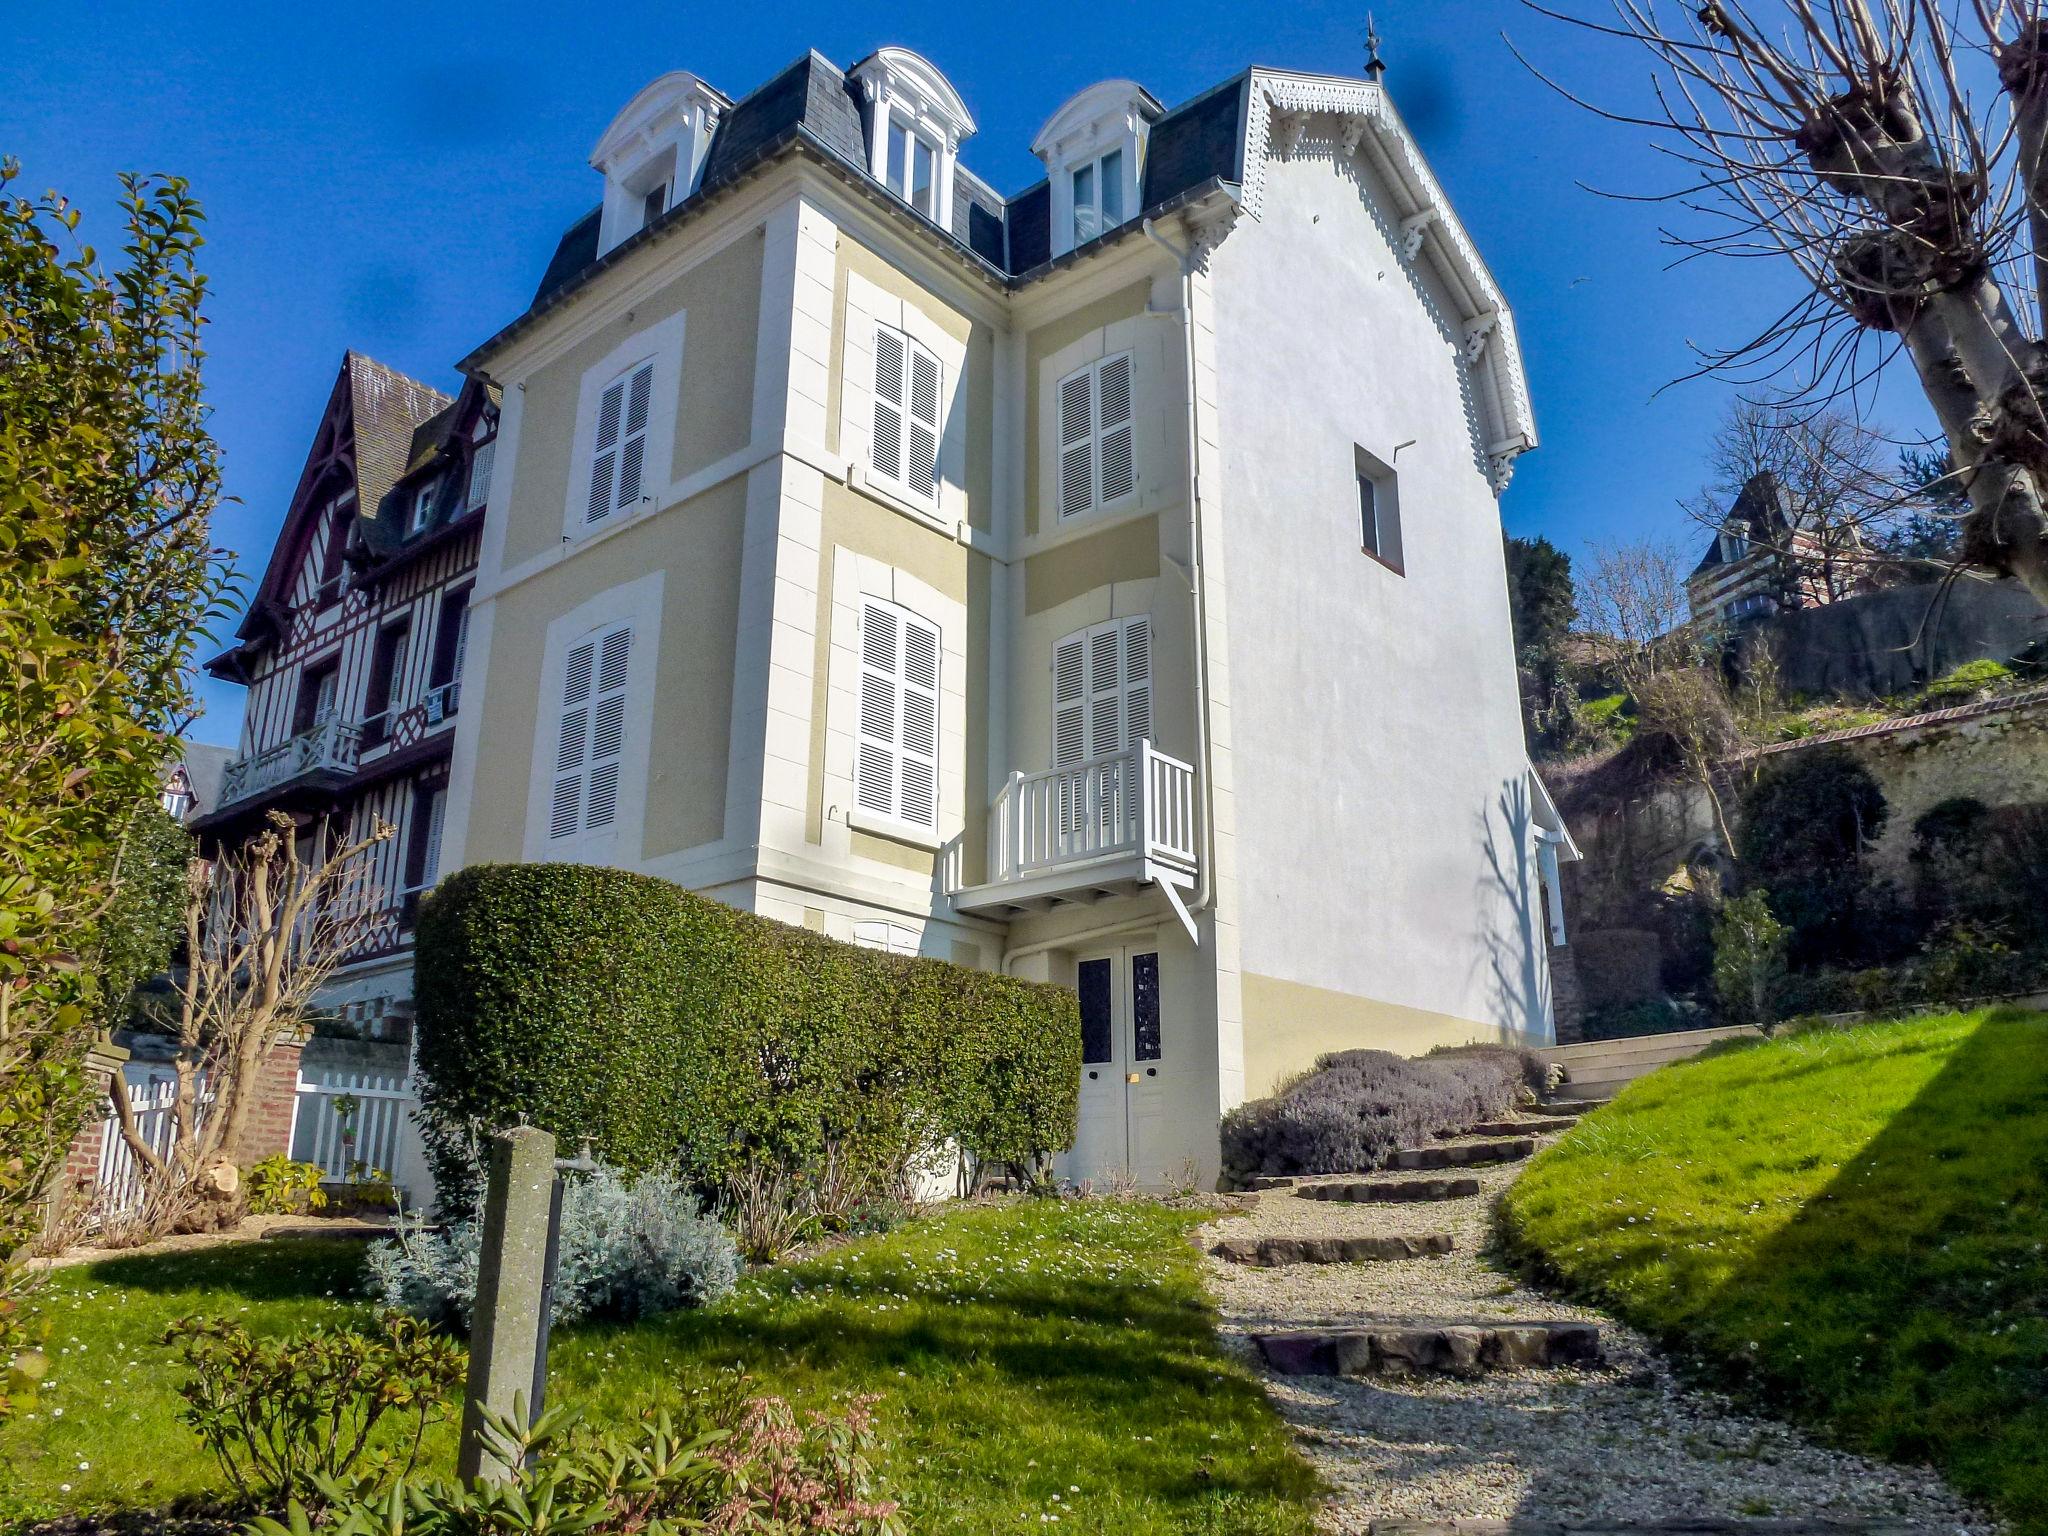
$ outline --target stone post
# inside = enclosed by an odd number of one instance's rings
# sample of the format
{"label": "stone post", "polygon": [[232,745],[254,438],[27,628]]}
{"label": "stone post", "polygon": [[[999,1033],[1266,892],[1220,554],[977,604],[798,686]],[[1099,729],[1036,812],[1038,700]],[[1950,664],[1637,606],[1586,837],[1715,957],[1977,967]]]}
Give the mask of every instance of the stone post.
{"label": "stone post", "polygon": [[550,1205],[555,1177],[555,1138],[547,1132],[524,1126],[492,1136],[458,1467],[461,1479],[507,1477],[512,1470],[487,1451],[481,1408],[509,1417],[515,1413],[515,1397],[523,1399],[532,1389],[543,1294]]}

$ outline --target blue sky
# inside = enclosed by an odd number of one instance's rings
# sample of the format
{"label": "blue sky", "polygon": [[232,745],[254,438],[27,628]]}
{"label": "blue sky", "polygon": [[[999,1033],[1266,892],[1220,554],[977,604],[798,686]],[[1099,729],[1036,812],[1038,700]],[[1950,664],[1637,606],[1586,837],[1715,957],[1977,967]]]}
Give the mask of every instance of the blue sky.
{"label": "blue sky", "polygon": [[[885,43],[918,48],[950,76],[979,120],[965,160],[1006,192],[1041,174],[1027,146],[1046,116],[1075,90],[1109,76],[1133,76],[1171,105],[1255,62],[1342,74],[1361,69],[1364,7],[1301,3],[1280,7],[1187,0],[1175,7],[1055,0],[1025,9],[960,4],[693,6],[614,0],[604,7],[495,0],[489,7],[14,0],[0,73],[0,151],[20,158],[27,187],[58,186],[87,208],[88,235],[111,247],[113,176],[124,168],[186,175],[207,207],[212,298],[208,381],[231,494],[216,531],[254,579],[267,555],[343,352],[349,346],[452,391],[454,362],[524,307],[560,231],[598,199],[587,153],[620,105],[658,72],[685,67],[738,96],[811,46],[844,64]],[[1656,392],[1690,367],[1689,343],[1741,341],[1794,296],[1793,276],[1771,264],[1697,262],[1671,272],[1655,208],[1598,197],[1580,183],[1633,192],[1668,191],[1678,172],[1632,131],[1604,123],[1556,96],[1511,55],[1502,33],[1602,103],[1644,104],[1647,63],[1505,0],[1384,0],[1375,6],[1393,94],[1517,314],[1543,446],[1523,459],[1501,509],[1510,532],[1547,535],[1567,549],[1648,530],[1693,537],[1674,503],[1701,482],[1700,452],[1729,388],[1709,381]],[[232,742],[239,724],[240,690],[209,682],[199,739]]]}

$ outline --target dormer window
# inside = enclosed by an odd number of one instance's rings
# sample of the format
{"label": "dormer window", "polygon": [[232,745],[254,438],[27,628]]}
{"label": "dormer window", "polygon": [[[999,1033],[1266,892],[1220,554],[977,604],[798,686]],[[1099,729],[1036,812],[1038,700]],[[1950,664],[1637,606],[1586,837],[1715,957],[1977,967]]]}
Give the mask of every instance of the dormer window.
{"label": "dormer window", "polygon": [[438,481],[431,480],[416,489],[413,496],[407,531],[408,535],[415,535],[425,530],[431,522]]}
{"label": "dormer window", "polygon": [[864,94],[871,175],[911,208],[943,227],[949,226],[954,172],[959,145],[975,132],[975,124],[955,90],[930,62],[910,50],[892,47],[879,50],[848,73]]}
{"label": "dormer window", "polygon": [[660,77],[638,93],[619,114],[591,154],[591,164],[605,176],[606,185],[598,239],[599,254],[606,253],[658,220],[670,207],[688,197],[697,186],[720,115],[730,105],[722,95],[687,71],[675,71]]}
{"label": "dormer window", "polygon": [[1031,146],[1046,166],[1051,195],[1053,255],[1062,255],[1119,226],[1140,211],[1143,164],[1151,124],[1164,114],[1162,106],[1143,88],[1128,80],[1110,80],[1084,90],[1053,114]]}
{"label": "dormer window", "polygon": [[1121,224],[1124,219],[1124,150],[1119,147],[1072,171],[1073,233],[1072,244],[1077,246]]}

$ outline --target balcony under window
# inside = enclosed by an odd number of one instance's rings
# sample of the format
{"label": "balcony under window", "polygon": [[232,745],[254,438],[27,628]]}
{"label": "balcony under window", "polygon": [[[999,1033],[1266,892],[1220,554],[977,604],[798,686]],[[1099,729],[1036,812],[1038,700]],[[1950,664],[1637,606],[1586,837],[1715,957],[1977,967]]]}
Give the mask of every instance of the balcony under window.
{"label": "balcony under window", "polygon": [[237,759],[224,771],[220,799],[222,809],[261,796],[308,791],[327,792],[342,789],[356,770],[361,736],[360,727],[331,713],[272,748]]}
{"label": "balcony under window", "polygon": [[1191,765],[1162,753],[1143,737],[1128,748],[1037,773],[1014,773],[990,810],[988,883],[956,891],[953,901],[958,909],[992,915],[1047,910],[1057,905],[1131,893],[1146,883],[1158,883],[1178,909],[1180,891],[1193,885],[1197,862],[1195,771]]}

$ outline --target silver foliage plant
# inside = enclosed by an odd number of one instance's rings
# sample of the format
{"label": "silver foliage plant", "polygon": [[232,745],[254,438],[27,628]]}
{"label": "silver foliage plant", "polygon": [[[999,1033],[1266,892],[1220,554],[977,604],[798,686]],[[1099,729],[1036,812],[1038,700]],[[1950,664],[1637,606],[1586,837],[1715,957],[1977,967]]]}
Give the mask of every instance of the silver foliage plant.
{"label": "silver foliage plant", "polygon": [[[631,1177],[603,1163],[593,1173],[572,1179],[564,1192],[558,1268],[550,1316],[557,1325],[585,1317],[631,1319],[714,1302],[732,1291],[740,1269],[734,1241],[716,1221],[706,1218],[678,1176],[662,1170]],[[385,1307],[468,1329],[476,1295],[481,1242],[480,1220],[472,1217],[432,1230],[417,1213],[400,1219],[394,1239],[373,1244],[368,1255],[369,1287]]]}

